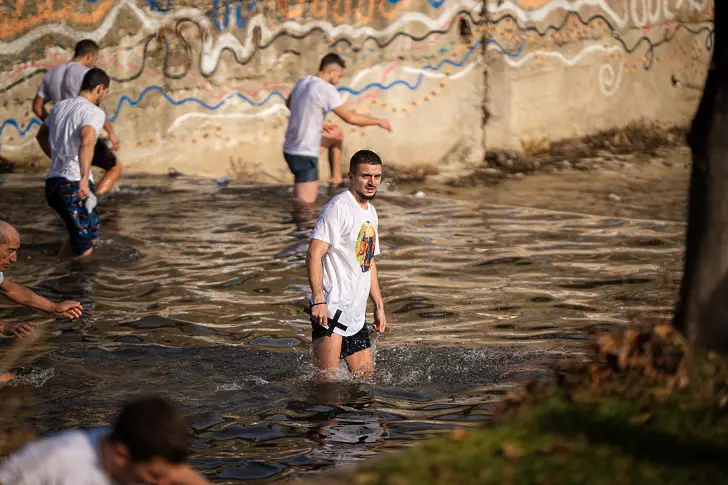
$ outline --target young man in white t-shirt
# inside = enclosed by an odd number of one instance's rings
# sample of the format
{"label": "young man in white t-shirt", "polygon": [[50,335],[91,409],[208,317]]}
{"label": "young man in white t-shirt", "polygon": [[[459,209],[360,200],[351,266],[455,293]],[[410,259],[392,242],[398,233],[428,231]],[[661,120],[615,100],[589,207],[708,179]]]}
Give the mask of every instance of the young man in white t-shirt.
{"label": "young man in white t-shirt", "polygon": [[359,150],[351,159],[349,173],[350,186],[348,190],[334,197],[322,210],[312,235],[306,261],[309,282],[311,286],[311,319],[314,357],[318,368],[325,371],[336,370],[341,359],[345,359],[350,372],[360,375],[370,375],[374,370],[370,347],[369,331],[365,323],[367,299],[371,298],[374,305],[373,329],[383,333],[387,324],[374,256],[379,255],[378,218],[376,210],[370,202],[375,196],[382,177],[382,162],[377,154],[368,150]]}
{"label": "young man in white t-shirt", "polygon": [[339,127],[324,122],[325,115],[331,110],[347,123],[358,126],[376,125],[390,132],[392,131],[390,124],[387,120],[357,114],[346,107],[336,87],[345,71],[345,62],[338,54],[330,53],[323,58],[316,76],[308,75],[297,81],[286,101],[286,105],[291,111],[283,147],[284,157],[294,177],[294,197],[303,204],[311,204],[316,201],[319,187],[318,164],[319,149],[329,149],[329,160],[332,176],[331,182],[334,186],[342,183],[341,164],[343,133]]}
{"label": "young man in white t-shirt", "polygon": [[[72,319],[80,317],[83,309],[80,303],[69,301],[54,303],[29,289],[6,278],[3,273],[9,265],[17,262],[17,253],[20,247],[20,236],[13,226],[6,222],[0,220],[0,295],[18,304],[44,312]],[[14,336],[20,339],[34,333],[35,325],[22,323],[13,325],[0,321],[0,334],[7,336]],[[0,382],[5,382],[10,380],[14,377],[11,373],[0,370]]]}
{"label": "young man in white t-shirt", "polygon": [[156,397],[145,397],[126,404],[118,416],[113,428],[75,429],[51,435],[25,446],[13,453],[0,464],[0,485],[210,485],[210,482],[186,463],[189,430],[182,415],[170,401]]}
{"label": "young man in white t-shirt", "polygon": [[[32,111],[44,122],[49,114],[45,107],[46,103],[50,102],[54,105],[63,100],[79,96],[83,79],[88,70],[95,67],[97,62],[100,48],[97,43],[89,39],[83,39],[76,44],[73,59],[57,66],[50,70],[45,76],[32,103]],[[113,151],[101,140],[96,144],[92,161],[92,165],[101,168],[106,172],[97,186],[97,195],[109,192],[122,172],[122,164],[113,152],[119,149],[120,143],[119,139],[107,117],[104,122],[103,128],[107,132],[112,145]],[[46,155],[52,158],[48,136],[47,126],[43,124],[36,135],[36,139]]]}
{"label": "young man in white t-shirt", "polygon": [[48,126],[52,157],[50,170],[46,177],[46,201],[60,215],[66,226],[69,236],[61,251],[61,256],[87,257],[91,254],[98,235],[99,218],[95,205],[95,188],[90,168],[96,142],[106,118],[105,113],[98,107],[109,91],[110,77],[102,69],[92,68],[84,75],[79,96],[63,100],[56,104],[44,123]]}

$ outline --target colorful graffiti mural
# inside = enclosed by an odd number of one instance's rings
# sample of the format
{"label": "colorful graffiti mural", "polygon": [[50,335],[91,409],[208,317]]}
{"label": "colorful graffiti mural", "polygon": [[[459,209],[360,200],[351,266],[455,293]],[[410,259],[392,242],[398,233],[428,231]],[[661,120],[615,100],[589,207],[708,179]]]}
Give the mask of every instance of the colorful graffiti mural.
{"label": "colorful graffiti mural", "polygon": [[[423,106],[435,103],[440,111],[471,111],[468,123],[477,123],[482,106],[469,99],[462,102],[462,93],[482,89],[484,64],[495,58],[514,71],[552,63],[566,70],[586,64],[601,95],[611,97],[661,64],[670,64],[683,76],[700,81],[704,75],[713,39],[711,0],[267,0],[147,0],[100,0],[60,4],[48,0],[20,1],[0,14],[0,96],[8,107],[0,120],[0,136],[4,150],[22,150],[32,146],[32,135],[40,124],[29,112],[29,102],[44,72],[69,58],[72,44],[83,37],[99,41],[103,47],[99,65],[113,75],[113,94],[105,107],[112,121],[126,127],[125,148],[129,150],[161,144],[171,137],[189,143],[211,142],[233,144],[244,138],[257,139],[261,133],[281,133],[288,113],[283,103],[296,76],[314,71],[320,55],[332,49],[348,60],[348,74],[339,89],[349,105],[361,112],[378,111],[406,119]],[[133,128],[148,110],[163,110],[163,115],[152,117],[154,130]],[[234,123],[248,123],[254,129],[236,130],[242,134],[231,137]],[[348,136],[363,137],[365,129],[351,128]]]}

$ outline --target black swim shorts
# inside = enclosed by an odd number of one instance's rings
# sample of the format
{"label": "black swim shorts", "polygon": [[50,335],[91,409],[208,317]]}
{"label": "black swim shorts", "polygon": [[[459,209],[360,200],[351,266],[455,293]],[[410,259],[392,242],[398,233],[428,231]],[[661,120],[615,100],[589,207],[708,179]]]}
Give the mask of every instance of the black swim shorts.
{"label": "black swim shorts", "polygon": [[112,169],[117,163],[117,157],[108,145],[104,139],[99,138],[96,143],[92,161],[92,165],[99,167],[106,171]]}
{"label": "black swim shorts", "polygon": [[[92,166],[96,166],[106,171],[107,171],[117,165],[117,157],[108,145],[104,139],[99,138],[96,142],[92,162]],[[42,124],[36,136],[40,140],[48,142],[49,132],[47,125]]]}
{"label": "black swim shorts", "polygon": [[[364,324],[361,330],[352,336],[342,337],[342,343],[340,355],[340,359],[344,359],[356,353],[367,349],[371,347],[368,325]],[[312,323],[312,339],[314,341],[327,335],[328,333],[326,328],[320,325]]]}
{"label": "black swim shorts", "polygon": [[297,155],[284,153],[284,157],[290,169],[294,176],[295,183],[301,183],[318,181],[319,177],[318,170],[318,158],[316,157],[303,155]]}

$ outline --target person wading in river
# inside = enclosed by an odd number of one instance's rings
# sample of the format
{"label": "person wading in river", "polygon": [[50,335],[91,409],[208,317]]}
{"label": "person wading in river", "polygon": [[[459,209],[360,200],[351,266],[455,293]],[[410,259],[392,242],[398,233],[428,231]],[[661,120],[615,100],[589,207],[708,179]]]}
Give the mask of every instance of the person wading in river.
{"label": "person wading in river", "polygon": [[312,292],[311,299],[311,314],[313,349],[317,367],[322,370],[331,371],[337,369],[340,359],[345,359],[350,372],[360,375],[372,375],[374,368],[370,348],[369,330],[365,324],[367,297],[371,298],[374,305],[373,329],[383,333],[387,324],[374,256],[379,255],[378,218],[376,210],[370,202],[375,196],[382,177],[382,161],[376,153],[368,150],[360,150],[351,158],[349,171],[350,189],[334,197],[322,210],[313,232],[306,259],[308,277]]}
{"label": "person wading in river", "polygon": [[102,69],[94,68],[86,72],[83,79],[79,96],[59,101],[45,121],[48,126],[52,157],[51,169],[46,177],[46,201],[59,214],[66,226],[69,236],[61,250],[61,257],[75,256],[84,257],[91,255],[97,236],[100,222],[96,207],[95,188],[90,170],[96,142],[107,115],[98,107],[109,91],[110,77]]}
{"label": "person wading in river", "polygon": [[[79,302],[66,301],[59,303],[55,303],[37,294],[31,290],[4,277],[3,273],[9,265],[17,262],[17,252],[20,246],[20,236],[13,226],[4,221],[0,221],[0,294],[15,303],[47,313],[72,319],[82,316],[83,309]],[[0,333],[6,336],[14,335],[19,339],[34,333],[34,324],[21,324],[13,325],[0,321]],[[11,380],[14,376],[7,372],[0,371],[0,382]]]}
{"label": "person wading in river", "polygon": [[146,397],[127,403],[117,417],[113,428],[105,427],[84,430],[74,429],[46,437],[24,447],[10,455],[0,466],[0,485],[11,485],[210,485],[209,481],[186,464],[189,430],[182,415],[170,401],[156,397]]}
{"label": "person wading in river", "polygon": [[[73,60],[56,66],[47,73],[42,82],[32,103],[32,110],[43,122],[49,115],[44,105],[50,101],[55,105],[60,101],[79,96],[83,79],[88,70],[95,67],[100,49],[98,44],[88,39],[83,39],[76,44]],[[112,144],[113,152],[102,139],[95,146],[93,154],[92,165],[101,168],[106,172],[99,183],[95,192],[99,195],[109,192],[122,172],[122,165],[113,151],[118,151],[121,142],[109,120],[106,116],[103,127],[107,133]],[[48,157],[52,159],[48,128],[44,123],[37,133],[36,138],[41,148]]]}
{"label": "person wading in river", "polygon": [[286,106],[290,109],[291,113],[287,127],[283,149],[285,159],[294,177],[294,197],[297,205],[298,219],[305,219],[306,209],[316,202],[319,188],[318,158],[320,148],[328,149],[331,174],[331,187],[333,188],[343,183],[341,171],[343,132],[339,126],[323,122],[326,114],[332,111],[346,123],[357,126],[377,125],[391,133],[391,125],[387,120],[357,114],[346,107],[336,87],[344,73],[346,63],[338,54],[330,53],[322,58],[318,74],[305,76],[297,81],[286,100]]}

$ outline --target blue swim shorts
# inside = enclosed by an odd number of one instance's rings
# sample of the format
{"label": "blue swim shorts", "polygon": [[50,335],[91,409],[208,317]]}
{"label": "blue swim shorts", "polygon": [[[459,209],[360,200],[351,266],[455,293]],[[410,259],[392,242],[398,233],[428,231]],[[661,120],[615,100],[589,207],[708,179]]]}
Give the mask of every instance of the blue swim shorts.
{"label": "blue swim shorts", "polygon": [[[79,183],[60,177],[54,177],[46,180],[45,194],[47,202],[61,217],[69,233],[71,247],[76,255],[81,255],[93,247],[98,235],[100,220],[96,207],[89,213],[84,203],[77,195]],[[91,192],[95,194],[95,185],[91,182],[89,186]]]}
{"label": "blue swim shorts", "polygon": [[284,157],[290,169],[294,176],[295,183],[301,183],[318,181],[319,177],[318,170],[318,158],[313,156],[299,155],[284,153]]}

